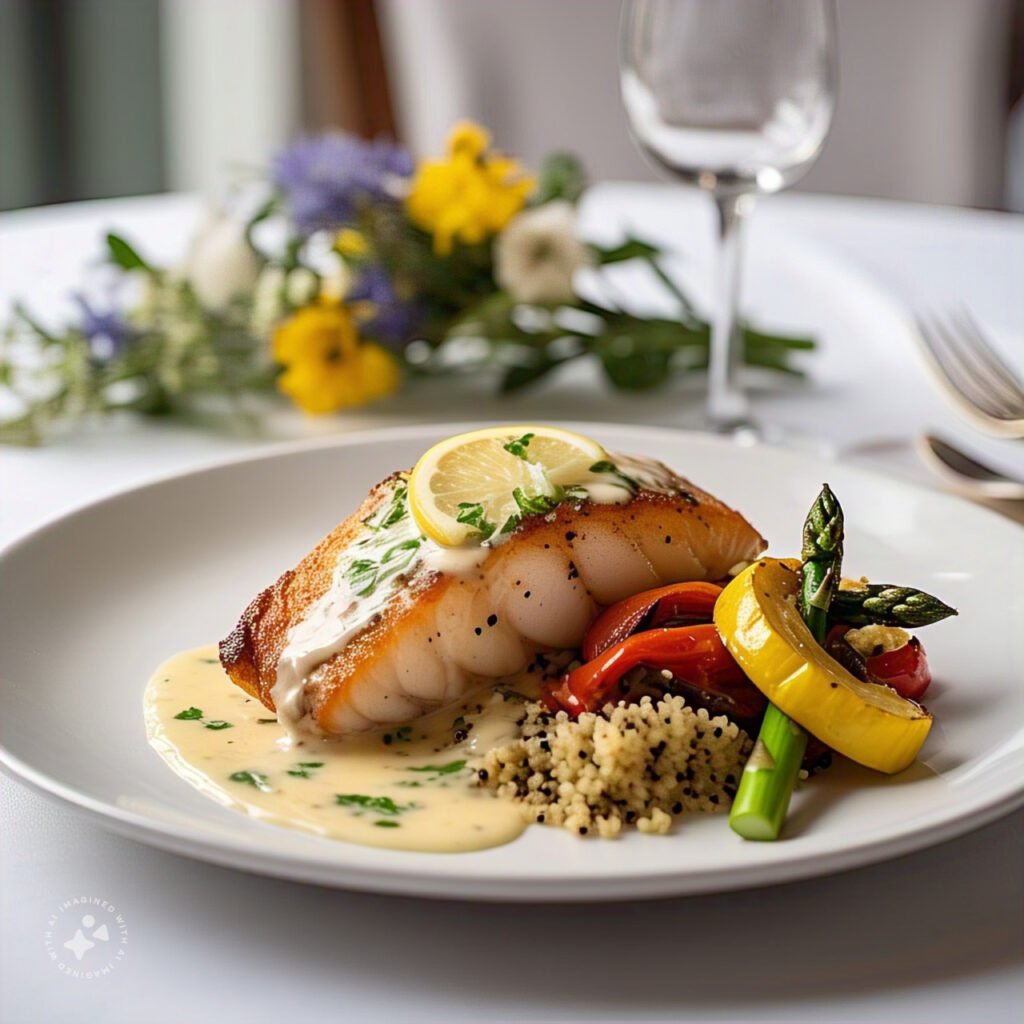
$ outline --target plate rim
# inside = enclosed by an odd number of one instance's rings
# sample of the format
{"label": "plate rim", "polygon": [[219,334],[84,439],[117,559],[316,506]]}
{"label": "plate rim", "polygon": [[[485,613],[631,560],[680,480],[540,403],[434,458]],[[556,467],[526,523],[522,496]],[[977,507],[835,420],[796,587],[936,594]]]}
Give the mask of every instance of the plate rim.
{"label": "plate rim", "polygon": [[[1012,813],[1024,804],[1024,779],[993,788],[964,814],[891,834],[881,838],[874,832],[861,833],[841,849],[810,851],[773,861],[692,872],[659,872],[631,876],[592,874],[570,878],[535,873],[525,878],[495,870],[459,875],[459,891],[450,891],[454,874],[417,870],[414,863],[370,866],[342,862],[325,855],[279,851],[258,842],[226,834],[213,837],[195,829],[100,800],[21,760],[0,741],[0,769],[32,790],[127,838],[194,859],[265,875],[360,891],[461,900],[552,902],[605,901],[730,891],[800,880],[877,863],[952,839]],[[13,553],[73,519],[143,491],[157,489],[179,479],[201,477],[236,465],[281,459],[314,451],[372,446],[376,442],[419,440],[429,433],[454,433],[480,426],[480,422],[427,423],[366,429],[338,436],[274,443],[249,452],[237,452],[181,469],[161,473],[65,509],[0,547],[0,565]],[[814,461],[833,463],[849,473],[959,509],[966,508],[1012,532],[1024,534],[1024,528],[982,505],[862,466],[815,454]],[[551,421],[586,432],[663,437],[712,449],[736,449],[734,442],[695,431],[613,422]],[[805,455],[781,445],[757,444],[784,459],[800,460]]]}

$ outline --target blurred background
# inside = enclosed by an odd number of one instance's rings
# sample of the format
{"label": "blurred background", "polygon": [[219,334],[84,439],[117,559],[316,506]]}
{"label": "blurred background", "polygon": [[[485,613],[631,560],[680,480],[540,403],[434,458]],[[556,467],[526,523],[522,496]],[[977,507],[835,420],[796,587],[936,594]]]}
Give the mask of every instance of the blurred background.
{"label": "blurred background", "polygon": [[[267,166],[271,154],[299,133],[337,126],[370,137],[390,134],[419,154],[437,150],[455,118],[470,116],[489,126],[499,146],[533,163],[554,147],[578,151],[595,179],[654,179],[630,140],[619,96],[616,62],[619,0],[0,0],[0,210],[72,200],[185,189],[212,193]],[[1024,0],[839,0],[840,98],[832,133],[819,161],[798,187],[804,190],[1024,211]]]}

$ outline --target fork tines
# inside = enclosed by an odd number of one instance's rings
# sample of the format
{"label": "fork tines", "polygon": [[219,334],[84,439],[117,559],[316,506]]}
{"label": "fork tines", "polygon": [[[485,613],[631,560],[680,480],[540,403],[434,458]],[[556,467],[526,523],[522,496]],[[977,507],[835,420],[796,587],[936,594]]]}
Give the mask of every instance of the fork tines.
{"label": "fork tines", "polygon": [[1014,371],[993,348],[970,313],[966,309],[947,314],[919,315],[916,319],[921,340],[930,365],[940,385],[959,411],[981,430],[1002,437],[1024,438],[1024,385]]}

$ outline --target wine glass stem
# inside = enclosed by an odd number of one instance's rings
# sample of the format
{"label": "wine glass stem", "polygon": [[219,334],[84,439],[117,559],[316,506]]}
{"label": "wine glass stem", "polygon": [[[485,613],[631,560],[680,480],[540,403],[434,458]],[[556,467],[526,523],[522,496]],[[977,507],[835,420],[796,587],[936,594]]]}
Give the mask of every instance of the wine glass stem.
{"label": "wine glass stem", "polygon": [[712,429],[725,433],[734,433],[750,427],[748,401],[738,382],[738,375],[742,360],[742,341],[737,320],[741,265],[741,236],[743,217],[741,210],[745,197],[740,194],[714,195],[718,221],[719,249],[714,313],[710,339],[707,414]]}

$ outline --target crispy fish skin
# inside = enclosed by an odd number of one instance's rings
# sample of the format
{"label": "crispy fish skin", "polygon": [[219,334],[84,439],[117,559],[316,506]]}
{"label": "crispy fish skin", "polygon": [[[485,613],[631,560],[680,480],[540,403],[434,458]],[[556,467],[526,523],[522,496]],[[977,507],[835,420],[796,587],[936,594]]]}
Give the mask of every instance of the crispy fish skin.
{"label": "crispy fish skin", "polygon": [[[674,474],[672,494],[642,488],[624,505],[567,500],[547,514],[528,517],[468,574],[447,575],[418,563],[373,621],[306,677],[305,702],[312,719],[324,733],[340,735],[399,724],[455,700],[481,682],[522,672],[539,652],[578,647],[589,624],[602,607],[648,588],[684,581],[722,579],[736,564],[757,558],[767,544],[741,514]],[[255,598],[220,648],[222,665],[232,680],[272,710],[277,667],[291,630],[332,585],[338,559],[366,527],[362,523],[390,500],[400,474],[394,474],[373,488],[365,502],[295,567]]]}

